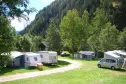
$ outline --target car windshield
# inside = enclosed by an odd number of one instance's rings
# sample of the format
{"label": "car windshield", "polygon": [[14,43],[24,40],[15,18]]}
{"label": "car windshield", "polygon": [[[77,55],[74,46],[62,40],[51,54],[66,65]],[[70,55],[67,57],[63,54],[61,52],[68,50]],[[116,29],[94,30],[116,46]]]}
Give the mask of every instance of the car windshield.
{"label": "car windshield", "polygon": [[124,60],[125,59],[118,59],[118,63],[119,63],[123,64]]}
{"label": "car windshield", "polygon": [[100,62],[104,62],[105,60],[106,59],[101,59]]}

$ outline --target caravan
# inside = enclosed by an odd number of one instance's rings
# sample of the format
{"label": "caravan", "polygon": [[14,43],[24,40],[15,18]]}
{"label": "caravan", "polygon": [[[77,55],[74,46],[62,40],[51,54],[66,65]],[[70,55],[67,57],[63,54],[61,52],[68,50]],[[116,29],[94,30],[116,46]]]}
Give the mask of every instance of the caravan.
{"label": "caravan", "polygon": [[57,63],[58,59],[57,54],[57,52],[51,51],[38,51],[40,52],[36,52],[41,55],[42,63],[45,64],[53,64]]}
{"label": "caravan", "polygon": [[99,69],[101,67],[111,68],[112,69],[117,69],[126,68],[126,52],[122,51],[118,50],[120,51],[109,51],[104,53],[104,58],[99,61],[97,65],[98,65]]}
{"label": "caravan", "polygon": [[25,53],[24,55],[25,59],[24,57],[25,62],[25,66],[26,68],[31,67],[36,67],[38,63],[41,63],[42,62],[40,54],[29,52]]}
{"label": "caravan", "polygon": [[35,53],[31,52],[24,52],[26,53],[16,51],[12,51],[11,54],[12,62],[11,60],[8,64],[8,66],[13,67],[25,67],[26,68],[34,66],[35,68],[37,65],[37,63],[41,63],[41,58],[40,54]]}

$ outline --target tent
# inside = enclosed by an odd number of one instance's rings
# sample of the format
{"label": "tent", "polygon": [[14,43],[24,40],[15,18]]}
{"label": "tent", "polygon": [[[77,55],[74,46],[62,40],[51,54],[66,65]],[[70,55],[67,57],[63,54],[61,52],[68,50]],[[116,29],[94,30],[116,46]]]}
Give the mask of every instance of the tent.
{"label": "tent", "polygon": [[74,53],[74,58],[79,59],[92,60],[93,57],[94,59],[95,53],[91,51],[81,51],[79,52],[75,54]]}

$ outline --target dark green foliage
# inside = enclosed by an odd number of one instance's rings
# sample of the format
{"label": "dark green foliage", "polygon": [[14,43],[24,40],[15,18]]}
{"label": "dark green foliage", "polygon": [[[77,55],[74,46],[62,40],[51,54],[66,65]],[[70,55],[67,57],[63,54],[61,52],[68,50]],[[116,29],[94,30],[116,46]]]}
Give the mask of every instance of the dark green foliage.
{"label": "dark green foliage", "polygon": [[45,46],[42,42],[42,37],[40,36],[33,36],[29,34],[24,34],[23,36],[17,35],[15,41],[16,41],[15,46],[16,44],[15,48],[16,46],[16,50],[21,51],[29,52],[30,51],[35,51],[44,50],[45,48]]}
{"label": "dark green foliage", "polygon": [[[46,32],[47,29],[51,18],[54,18],[55,20],[56,25],[60,26],[59,25],[60,23],[62,18],[65,16],[68,11],[68,10],[77,9],[79,12],[81,17],[81,14],[82,16],[84,10],[87,9],[87,10],[92,16],[89,18],[93,17],[93,13],[96,9],[97,8],[103,9],[106,13],[107,18],[112,22],[110,23],[117,25],[117,27],[120,31],[121,30],[126,26],[125,21],[126,23],[126,7],[125,3],[126,5],[126,0],[55,0],[52,4],[46,7],[37,14],[35,19],[31,24],[27,26],[25,30],[21,32],[21,34],[28,33],[32,33],[30,34],[36,35],[40,34],[41,35],[45,38]],[[114,1],[115,2],[120,3],[120,5],[113,6]]]}
{"label": "dark green foliage", "polygon": [[84,31],[82,20],[79,16],[79,14],[77,10],[73,9],[74,10],[69,10],[66,16],[65,15],[61,22],[60,27],[60,35],[62,39],[63,45],[65,44],[65,46],[68,46],[73,52],[77,50],[78,50],[78,48],[80,44],[81,38],[82,40],[83,35],[81,34],[84,34],[79,32]]}
{"label": "dark green foliage", "polygon": [[74,8],[78,10],[81,15],[82,15],[84,10],[86,9],[91,13],[93,13],[95,10],[99,5],[99,0],[55,0],[52,4],[46,7],[37,14],[35,19],[31,24],[26,27],[24,31],[21,32],[21,34],[27,33],[31,33],[33,35],[37,35],[39,34],[43,36],[44,37],[45,37],[47,28],[48,28],[49,23],[51,19],[52,18],[53,18],[57,26],[59,26],[61,19],[65,16],[68,11],[69,10],[74,9]]}
{"label": "dark green foliage", "polygon": [[116,26],[111,24],[112,23],[106,23],[105,28],[106,29],[102,29],[100,33],[99,38],[101,49],[103,51],[116,50],[118,49],[118,42],[119,36],[119,32],[116,28]]}
{"label": "dark green foliage", "polygon": [[[121,30],[126,26],[125,21],[126,23],[126,0],[55,0],[52,4],[46,7],[37,14],[34,21],[29,25],[25,28],[26,29],[20,33],[22,34],[29,33],[33,35],[39,35],[45,38],[46,38],[46,43],[48,46],[49,50],[55,50],[60,47],[58,46],[60,45],[54,46],[55,45],[56,45],[57,40],[60,40],[60,37],[56,37],[59,36],[54,33],[57,32],[55,31],[60,30],[60,34],[62,41],[61,41],[63,48],[71,51],[82,50],[92,50],[96,52],[97,53],[100,51],[104,51],[118,49],[125,49],[125,32],[122,33],[118,42],[119,35],[119,31],[117,30]],[[53,22],[50,23],[50,22],[53,17]],[[86,10],[83,14],[83,12],[86,8]],[[60,25],[60,29],[59,27]]]}
{"label": "dark green foliage", "polygon": [[126,19],[126,0],[101,0],[101,6],[100,7],[104,9],[106,12],[110,21],[114,24],[118,26],[116,27],[120,30],[122,30],[125,26],[126,28],[126,23],[125,25]]}
{"label": "dark green foliage", "polygon": [[126,50],[126,29],[125,27],[123,32],[121,32],[120,37],[118,40],[119,40],[119,45],[120,49],[122,49]]}
{"label": "dark green foliage", "polygon": [[1,23],[0,24],[0,69],[6,66],[7,61],[8,62],[10,54],[10,50],[11,52],[14,48],[13,44],[14,46],[14,37],[13,39],[14,33],[12,26],[11,28],[9,21],[4,17],[0,16]]}
{"label": "dark green foliage", "polygon": [[42,43],[39,44],[39,49],[43,51],[45,50],[46,46]]}
{"label": "dark green foliage", "polygon": [[[12,28],[10,24],[10,20],[8,19],[16,17],[20,19],[21,18],[25,18],[23,19],[28,20],[27,14],[31,13],[31,12],[35,11],[34,8],[32,8],[29,10],[27,6],[28,6],[28,0],[0,0],[0,71],[1,69],[1,68],[6,67],[6,65],[9,60],[10,56],[10,52],[13,51],[13,50],[15,46],[14,40],[15,41],[14,35],[15,37],[15,32],[13,28]],[[27,49],[29,48],[28,45],[30,45],[30,42],[27,40],[25,40],[23,39],[24,44],[29,44],[27,45],[28,46],[24,48]],[[18,46],[18,50],[19,49],[21,48],[21,44],[20,46],[19,42],[15,45]],[[28,13],[26,14],[23,13]]]}
{"label": "dark green foliage", "polygon": [[53,19],[50,21],[50,22],[49,26],[47,30],[46,40],[45,38],[46,45],[48,49],[49,50],[53,50],[59,52],[61,47],[60,43],[61,41],[59,33],[59,30],[58,25],[57,27]]}
{"label": "dark green foliage", "polygon": [[27,15],[23,13],[27,13],[28,14],[35,11],[37,11],[33,8],[28,9],[29,0],[0,0],[0,16],[10,17],[14,18],[16,16],[17,17],[21,17],[27,20],[28,20],[28,17],[25,16]]}

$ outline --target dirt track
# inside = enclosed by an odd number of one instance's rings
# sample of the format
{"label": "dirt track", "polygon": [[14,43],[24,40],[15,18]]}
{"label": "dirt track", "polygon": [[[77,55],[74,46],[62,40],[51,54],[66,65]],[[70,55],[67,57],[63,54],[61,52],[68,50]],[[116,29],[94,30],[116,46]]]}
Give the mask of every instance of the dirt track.
{"label": "dirt track", "polygon": [[10,81],[23,79],[28,78],[39,76],[44,75],[55,74],[56,73],[63,72],[74,69],[78,68],[82,65],[80,63],[70,60],[65,60],[67,59],[63,60],[64,61],[70,62],[71,64],[67,66],[63,67],[50,70],[43,71],[33,72],[25,73],[16,75],[6,76],[0,76],[0,82],[5,82]]}

